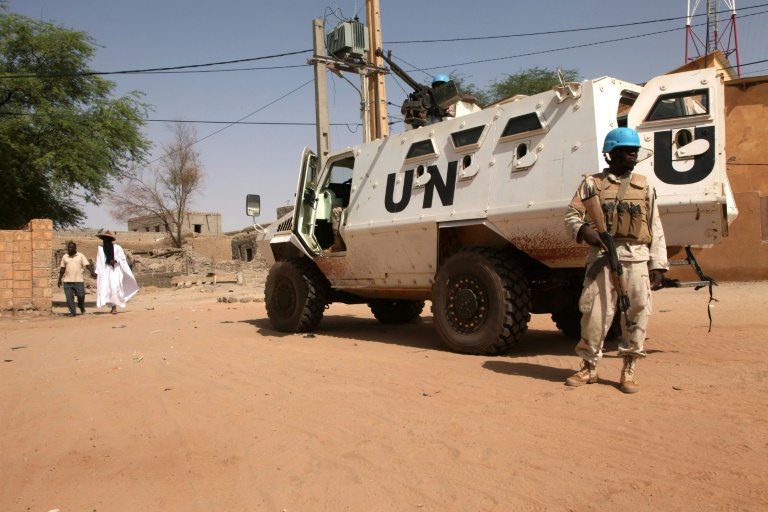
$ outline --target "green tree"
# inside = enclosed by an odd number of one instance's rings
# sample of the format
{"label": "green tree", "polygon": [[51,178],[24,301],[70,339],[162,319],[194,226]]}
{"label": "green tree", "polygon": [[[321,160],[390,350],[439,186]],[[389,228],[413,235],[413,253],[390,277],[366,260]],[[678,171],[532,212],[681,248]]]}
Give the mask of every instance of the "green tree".
{"label": "green tree", "polygon": [[[549,90],[555,85],[561,84],[557,70],[536,67],[521,69],[515,74],[508,74],[494,80],[490,84],[486,92],[489,100],[489,105],[516,95],[532,95]],[[564,83],[578,81],[579,73],[577,69],[561,70]]]}
{"label": "green tree", "polygon": [[475,96],[478,106],[483,107],[491,104],[490,97],[487,91],[484,90],[474,84],[467,81],[467,76],[454,70],[450,75],[451,80],[456,84],[458,89],[461,94]]}
{"label": "green tree", "polygon": [[204,172],[199,153],[194,147],[197,140],[197,132],[193,125],[181,122],[169,124],[169,129],[173,132],[174,141],[162,144],[163,155],[156,167],[145,169],[125,179],[120,189],[108,196],[111,216],[120,221],[126,221],[130,218],[148,216],[165,227],[175,246],[181,248],[183,241],[182,236],[188,207],[195,196],[200,192],[204,182]]}
{"label": "green tree", "polygon": [[142,161],[151,145],[141,131],[149,107],[140,101],[141,93],[133,92],[114,100],[111,96],[115,83],[92,74],[88,64],[97,47],[95,41],[85,33],[14,14],[0,0],[0,206],[0,229],[15,229],[34,218],[51,218],[57,228],[80,225],[84,217],[81,201],[97,204],[112,188],[111,181],[125,177],[132,164]]}

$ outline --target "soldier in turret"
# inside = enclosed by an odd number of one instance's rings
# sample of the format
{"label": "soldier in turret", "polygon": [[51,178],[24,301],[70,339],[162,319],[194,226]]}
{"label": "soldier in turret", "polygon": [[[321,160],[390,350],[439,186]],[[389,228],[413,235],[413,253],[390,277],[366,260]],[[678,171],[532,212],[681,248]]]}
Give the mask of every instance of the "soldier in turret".
{"label": "soldier in turret", "polygon": [[[628,128],[618,128],[610,131],[606,137],[603,150],[609,168],[588,178],[597,190],[608,230],[615,240],[616,252],[625,276],[629,306],[626,312],[627,322],[622,322],[622,336],[618,351],[624,361],[620,382],[621,390],[626,393],[636,393],[640,390],[634,373],[637,359],[645,357],[644,343],[648,318],[652,311],[651,291],[661,288],[663,274],[668,268],[664,234],[655,200],[655,189],[643,175],[631,174],[637,162],[640,140],[636,131]],[[576,242],[585,242],[591,246],[587,258],[587,274],[579,304],[582,313],[580,341],[575,352],[583,359],[581,370],[566,380],[566,384],[574,387],[597,382],[597,368],[602,356],[602,346],[613,320],[619,295],[611,275],[611,270],[601,255],[607,248],[586,211],[581,194],[577,192],[569,206],[565,218],[566,229]],[[586,178],[579,187],[581,191],[585,186]]]}

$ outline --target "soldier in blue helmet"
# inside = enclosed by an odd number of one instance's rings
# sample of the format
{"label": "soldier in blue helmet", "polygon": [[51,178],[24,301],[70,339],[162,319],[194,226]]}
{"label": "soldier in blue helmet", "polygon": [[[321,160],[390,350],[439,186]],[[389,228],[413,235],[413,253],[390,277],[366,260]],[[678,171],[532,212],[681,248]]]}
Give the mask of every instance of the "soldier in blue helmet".
{"label": "soldier in blue helmet", "polygon": [[[629,128],[618,128],[610,131],[605,138],[603,151],[608,167],[600,173],[592,175],[590,182],[599,196],[606,224],[616,243],[616,251],[624,270],[630,306],[627,312],[630,326],[622,322],[622,336],[618,351],[624,362],[620,380],[621,391],[634,394],[640,390],[635,375],[636,360],[647,356],[644,347],[648,317],[651,312],[651,291],[661,288],[663,274],[668,268],[665,239],[655,200],[655,187],[641,174],[631,174],[637,162],[640,140],[636,131]],[[575,241],[590,244],[587,260],[587,274],[579,304],[582,313],[581,338],[575,350],[582,359],[581,370],[566,380],[566,384],[574,387],[598,382],[597,367],[602,357],[602,347],[616,311],[618,296],[607,265],[598,268],[602,261],[601,254],[606,248],[587,213],[581,198],[586,196],[577,192],[569,206],[565,216],[566,229]],[[586,179],[580,185],[580,192],[587,186]]]}
{"label": "soldier in blue helmet", "polygon": [[431,84],[433,89],[434,89],[445,83],[448,83],[450,80],[449,76],[442,74],[437,74],[433,79],[432,84]]}
{"label": "soldier in blue helmet", "polygon": [[[472,95],[459,95],[456,102],[445,108],[444,115],[441,117],[432,116],[428,119],[430,124],[457,117],[481,110],[476,104],[476,98]],[[431,88],[433,92],[451,81],[450,76],[443,74],[439,74],[434,76],[431,84]]]}

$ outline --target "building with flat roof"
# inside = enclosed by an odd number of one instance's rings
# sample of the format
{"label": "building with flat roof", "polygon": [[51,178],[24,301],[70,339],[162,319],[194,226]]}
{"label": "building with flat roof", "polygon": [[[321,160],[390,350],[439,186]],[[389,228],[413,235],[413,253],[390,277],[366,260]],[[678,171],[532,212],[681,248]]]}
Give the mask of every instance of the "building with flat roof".
{"label": "building with flat roof", "polygon": [[[195,212],[191,211],[185,213],[182,225],[182,234],[191,233],[197,234],[203,236],[222,236],[221,218],[221,214],[212,212]],[[164,232],[166,231],[163,221],[156,216],[151,215],[128,219],[128,231],[139,232]]]}

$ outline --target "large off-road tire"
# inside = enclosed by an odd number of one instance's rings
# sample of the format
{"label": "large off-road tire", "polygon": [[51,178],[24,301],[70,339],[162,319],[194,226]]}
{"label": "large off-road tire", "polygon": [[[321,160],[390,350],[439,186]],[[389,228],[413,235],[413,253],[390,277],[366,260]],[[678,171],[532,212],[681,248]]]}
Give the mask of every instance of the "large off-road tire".
{"label": "large off-road tire", "polygon": [[452,350],[468,354],[491,355],[505,352],[520,340],[527,330],[530,314],[531,293],[528,280],[522,270],[509,258],[499,251],[483,248],[467,248],[453,255],[441,267],[433,284],[432,303],[433,321],[440,338]]}
{"label": "large off-road tire", "polygon": [[392,299],[376,299],[368,302],[368,305],[377,320],[383,324],[404,324],[412,321],[419,317],[425,306],[425,302],[418,300]]}
{"label": "large off-road tire", "polygon": [[551,318],[563,335],[571,339],[577,340],[581,338],[581,322],[582,314],[577,305],[577,308],[565,308],[557,312],[552,313]]}
{"label": "large off-road tire", "polygon": [[305,258],[293,259],[278,261],[270,269],[265,286],[265,303],[268,316],[273,326],[277,331],[295,333],[313,331],[320,324],[328,298],[330,286],[327,280],[313,262]]}
{"label": "large off-road tire", "polygon": [[606,341],[619,340],[621,339],[622,333],[621,323],[625,320],[621,311],[617,309],[615,314],[610,328],[606,336]]}
{"label": "large off-road tire", "polygon": [[[571,339],[577,340],[581,338],[581,322],[582,314],[578,308],[578,301],[576,306],[562,309],[558,312],[552,313],[552,319],[563,335]],[[622,312],[617,310],[606,337],[606,341],[616,340],[621,338],[621,323],[623,320]]]}
{"label": "large off-road tire", "polygon": [[551,315],[552,320],[565,337],[576,340],[581,339],[581,322],[582,314],[579,308],[579,303],[583,288],[575,283],[563,288],[560,293],[553,306],[553,311]]}

